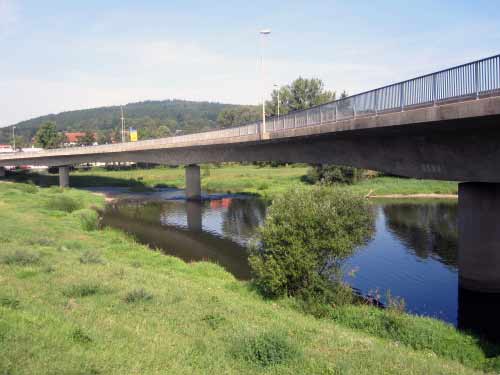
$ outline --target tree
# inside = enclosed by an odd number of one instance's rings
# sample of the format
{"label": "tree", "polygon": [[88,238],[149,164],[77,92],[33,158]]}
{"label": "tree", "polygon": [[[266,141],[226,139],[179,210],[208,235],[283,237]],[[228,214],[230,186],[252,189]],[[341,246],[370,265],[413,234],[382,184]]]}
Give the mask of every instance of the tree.
{"label": "tree", "polygon": [[[24,137],[16,135],[15,138],[15,145],[16,149],[23,148],[28,146],[28,144],[25,140]],[[10,144],[13,148],[14,147],[14,143],[12,139],[10,142]]]}
{"label": "tree", "polygon": [[46,122],[41,125],[35,135],[35,144],[37,147],[41,147],[46,149],[55,148],[59,147],[63,139],[63,135],[57,131],[55,123],[50,122]]}
{"label": "tree", "polygon": [[97,136],[97,140],[98,144],[107,144],[112,143],[111,131],[102,131],[100,132],[99,132]]}
{"label": "tree", "polygon": [[349,184],[353,184],[365,178],[363,169],[356,168],[345,166],[341,166],[324,164],[310,166],[305,179],[311,184],[318,183],[330,185],[336,183]]}
{"label": "tree", "polygon": [[226,109],[220,112],[217,118],[217,122],[221,128],[226,128],[241,125],[255,121],[259,121],[261,114],[259,108],[254,106],[249,106],[245,107],[239,107]]}
{"label": "tree", "polygon": [[77,140],[79,145],[85,146],[89,146],[94,144],[96,140],[95,137],[94,133],[90,131],[86,131],[84,135],[79,137],[78,138]]}
{"label": "tree", "polygon": [[251,249],[249,259],[255,278],[256,285],[263,294],[270,297],[291,296],[310,298],[332,304],[342,282],[341,265],[346,258],[352,255],[356,248],[366,242],[373,234],[373,213],[367,200],[341,189],[328,187],[315,187],[307,190],[299,189],[290,191],[277,198],[270,207],[266,220],[259,234],[258,245]]}
{"label": "tree", "polygon": [[280,114],[285,114],[291,111],[307,109],[308,108],[335,100],[336,96],[335,91],[331,91],[325,90],[324,85],[322,80],[315,78],[307,79],[300,77],[289,84],[274,90],[271,95],[271,101],[266,102],[266,112],[272,115],[276,115],[278,107],[278,93],[279,91],[280,107]]}

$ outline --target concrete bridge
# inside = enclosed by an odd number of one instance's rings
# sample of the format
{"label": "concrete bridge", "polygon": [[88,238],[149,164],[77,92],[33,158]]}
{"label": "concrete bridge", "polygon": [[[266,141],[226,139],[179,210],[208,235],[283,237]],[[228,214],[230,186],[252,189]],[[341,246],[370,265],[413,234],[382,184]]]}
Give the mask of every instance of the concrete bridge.
{"label": "concrete bridge", "polygon": [[492,57],[387,86],[305,110],[267,119],[265,125],[257,123],[202,133],[129,143],[49,150],[36,153],[26,152],[0,156],[0,176],[4,172],[1,167],[11,165],[39,165],[60,166],[60,186],[69,186],[69,165],[92,162],[148,162],[173,165],[178,164],[186,165],[186,194],[188,199],[199,199],[201,193],[199,163],[219,162],[270,161],[312,163],[328,163],[372,169],[409,177],[460,181],[459,196],[459,266],[462,286],[469,289],[500,293],[500,55]]}

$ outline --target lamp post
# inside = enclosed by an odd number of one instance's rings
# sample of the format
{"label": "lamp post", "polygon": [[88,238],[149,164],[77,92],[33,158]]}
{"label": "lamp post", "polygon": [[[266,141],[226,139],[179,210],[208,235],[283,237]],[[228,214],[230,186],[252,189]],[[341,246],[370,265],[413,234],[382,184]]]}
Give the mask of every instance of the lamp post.
{"label": "lamp post", "polygon": [[265,112],[265,85],[264,64],[263,60],[264,48],[264,37],[268,35],[272,32],[268,29],[264,29],[260,31],[261,41],[261,57],[260,61],[261,63],[262,87],[262,129],[261,131],[263,136],[266,131]]}
{"label": "lamp post", "polygon": [[121,139],[123,144],[125,141],[125,136],[124,119],[123,108],[121,105]]}
{"label": "lamp post", "polygon": [[13,126],[12,129],[12,135],[13,151],[16,152],[16,145],[15,132],[16,126]]}
{"label": "lamp post", "polygon": [[278,85],[276,84],[274,84],[274,87],[277,88],[277,114],[278,120],[279,122],[280,112],[280,90]]}

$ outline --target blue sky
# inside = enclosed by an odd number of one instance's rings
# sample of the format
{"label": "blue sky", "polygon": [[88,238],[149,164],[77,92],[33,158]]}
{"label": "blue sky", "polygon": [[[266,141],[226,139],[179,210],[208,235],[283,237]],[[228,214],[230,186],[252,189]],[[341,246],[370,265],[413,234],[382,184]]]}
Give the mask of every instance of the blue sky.
{"label": "blue sky", "polygon": [[286,84],[299,76],[321,78],[329,89],[356,93],[444,68],[500,53],[500,8],[498,0],[382,1],[213,1],[56,1],[0,0],[0,127],[36,116],[68,110],[119,104],[142,100],[174,98],[248,104],[258,104],[263,86],[259,67],[260,45],[258,30],[269,27],[273,32],[265,41],[263,50],[265,58],[265,91],[270,94],[273,83]]}

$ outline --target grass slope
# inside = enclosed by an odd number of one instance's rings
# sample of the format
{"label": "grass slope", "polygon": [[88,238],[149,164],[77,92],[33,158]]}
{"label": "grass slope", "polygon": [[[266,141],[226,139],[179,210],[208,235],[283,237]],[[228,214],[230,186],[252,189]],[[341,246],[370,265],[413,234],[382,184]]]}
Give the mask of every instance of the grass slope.
{"label": "grass slope", "polygon": [[[251,290],[248,284],[237,281],[220,267],[209,263],[186,264],[180,260],[150,250],[115,230],[90,231],[83,214],[91,205],[102,206],[102,198],[78,190],[40,189],[20,184],[0,183],[0,374],[244,374],[249,373],[288,374],[471,374],[476,372],[455,361],[443,357],[430,350],[415,350],[397,341],[381,338],[348,328],[332,320],[319,320],[304,315],[289,307],[289,301],[265,301]],[[472,354],[472,360],[463,362],[472,367],[483,367],[484,356],[475,341],[438,322],[433,322],[432,329],[448,332],[460,345],[453,344],[455,349]]]}

